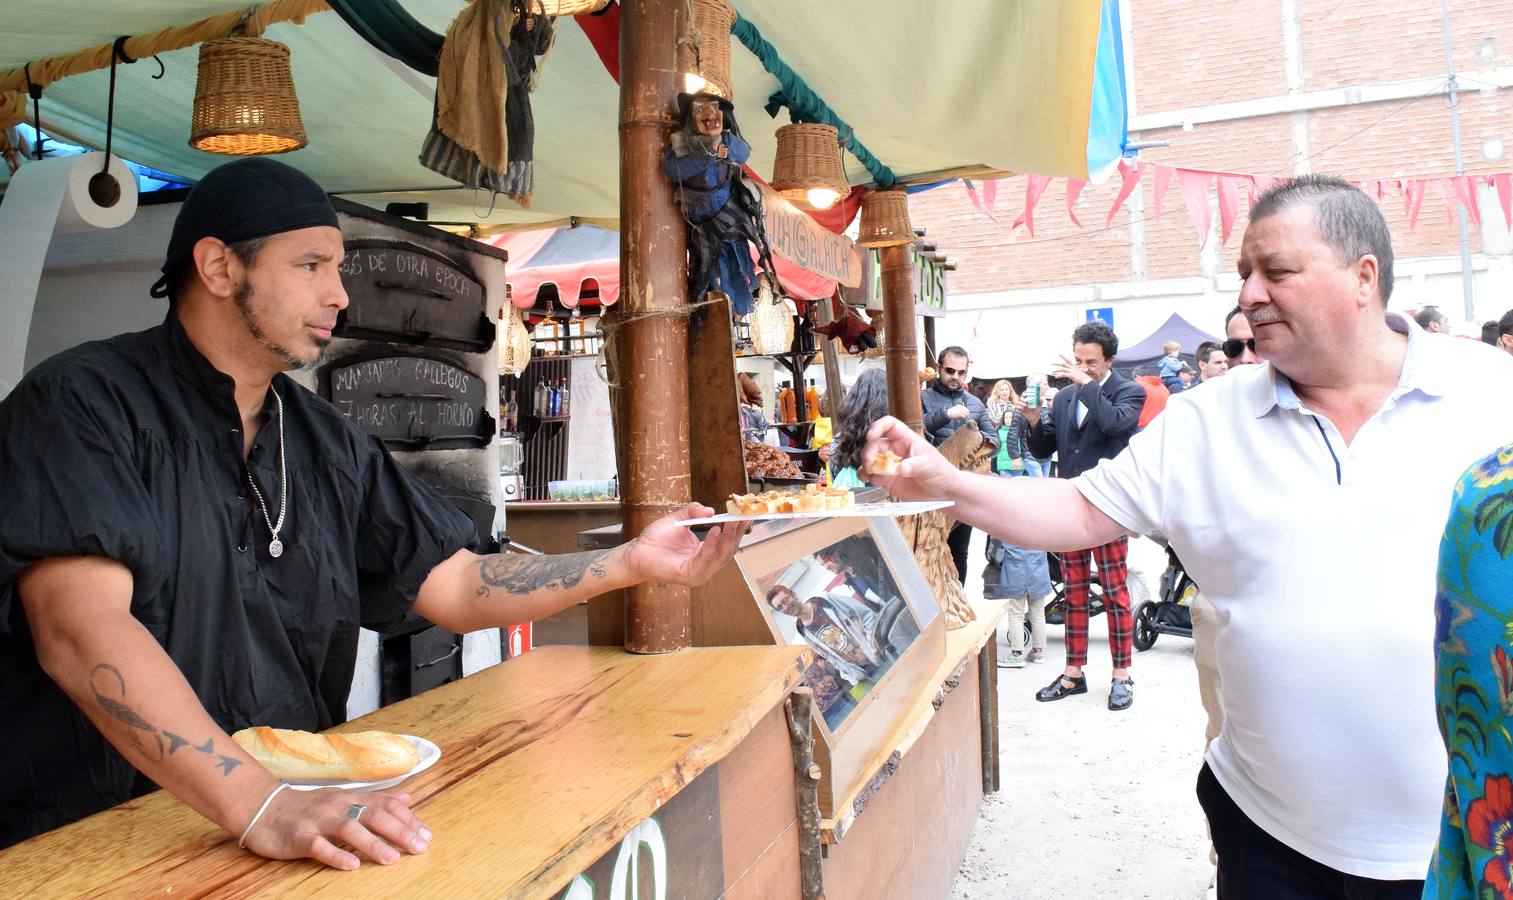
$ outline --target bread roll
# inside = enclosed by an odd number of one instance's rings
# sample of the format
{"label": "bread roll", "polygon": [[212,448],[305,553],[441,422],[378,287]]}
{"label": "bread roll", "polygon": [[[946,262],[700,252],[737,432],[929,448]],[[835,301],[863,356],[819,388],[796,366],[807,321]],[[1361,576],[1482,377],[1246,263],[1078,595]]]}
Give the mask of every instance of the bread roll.
{"label": "bread roll", "polygon": [[240,730],[231,736],[257,761],[280,779],[300,781],[377,781],[402,775],[414,769],[419,763],[418,749],[406,739],[393,733],[379,731],[321,734],[261,726]]}

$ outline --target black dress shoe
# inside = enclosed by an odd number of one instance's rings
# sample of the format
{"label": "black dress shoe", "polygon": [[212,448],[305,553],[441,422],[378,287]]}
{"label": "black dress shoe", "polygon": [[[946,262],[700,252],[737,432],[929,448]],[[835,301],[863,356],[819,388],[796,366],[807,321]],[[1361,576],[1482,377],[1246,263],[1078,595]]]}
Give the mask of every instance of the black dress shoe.
{"label": "black dress shoe", "polygon": [[1108,709],[1114,711],[1126,709],[1133,704],[1133,694],[1131,689],[1133,685],[1133,679],[1122,680],[1118,679],[1112,679],[1108,702]]}
{"label": "black dress shoe", "polygon": [[[1078,676],[1074,678],[1063,675],[1058,675],[1050,685],[1038,691],[1035,696],[1038,701],[1045,702],[1057,700],[1073,694],[1083,694],[1087,693],[1086,676]],[[1066,686],[1065,681],[1069,681],[1073,684],[1070,688]]]}

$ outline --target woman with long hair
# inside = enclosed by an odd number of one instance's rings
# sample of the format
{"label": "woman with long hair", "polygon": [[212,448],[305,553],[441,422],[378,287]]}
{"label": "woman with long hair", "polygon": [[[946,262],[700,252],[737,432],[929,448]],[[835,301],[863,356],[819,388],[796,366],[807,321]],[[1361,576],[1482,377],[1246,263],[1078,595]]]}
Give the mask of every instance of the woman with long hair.
{"label": "woman with long hair", "polygon": [[833,448],[831,456],[832,484],[837,487],[858,487],[866,482],[859,474],[862,452],[867,442],[867,432],[873,423],[889,413],[886,374],[882,369],[870,369],[861,373],[854,385],[846,392],[833,425]]}

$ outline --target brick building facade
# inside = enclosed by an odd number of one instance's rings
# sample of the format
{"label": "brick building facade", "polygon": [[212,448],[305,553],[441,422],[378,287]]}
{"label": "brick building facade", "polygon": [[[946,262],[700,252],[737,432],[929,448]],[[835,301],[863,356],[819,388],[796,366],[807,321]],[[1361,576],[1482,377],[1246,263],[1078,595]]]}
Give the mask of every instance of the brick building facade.
{"label": "brick building facade", "polygon": [[[1132,142],[1168,141],[1170,146],[1143,150],[1140,159],[1164,165],[1279,176],[1312,171],[1361,178],[1441,177],[1454,174],[1441,4],[1428,0],[1230,0],[1121,0]],[[1054,179],[1035,210],[1035,235],[1010,225],[1024,208],[1025,177],[1000,180],[995,222],[976,210],[960,182],[911,197],[911,217],[959,266],[950,278],[951,314],[939,325],[939,343],[962,343],[972,349],[981,378],[1045,369],[1090,308],[1112,308],[1116,330],[1127,344],[1145,338],[1173,312],[1216,334],[1240,287],[1234,266],[1249,203],[1242,190],[1239,215],[1228,241],[1219,247],[1217,208],[1207,248],[1202,250],[1173,177],[1157,221],[1150,172],[1111,223],[1105,224],[1120,178],[1085,188],[1074,210],[1083,227],[1071,223],[1064,179]],[[1468,175],[1513,171],[1513,0],[1450,0],[1450,22],[1458,87],[1463,166]],[[1467,333],[1455,204],[1427,190],[1415,230],[1410,231],[1402,197],[1390,192],[1382,202],[1398,256],[1395,310],[1437,304]],[[1494,194],[1484,187],[1482,226],[1468,223],[1475,291],[1475,322],[1496,317],[1513,305],[1513,245]]]}

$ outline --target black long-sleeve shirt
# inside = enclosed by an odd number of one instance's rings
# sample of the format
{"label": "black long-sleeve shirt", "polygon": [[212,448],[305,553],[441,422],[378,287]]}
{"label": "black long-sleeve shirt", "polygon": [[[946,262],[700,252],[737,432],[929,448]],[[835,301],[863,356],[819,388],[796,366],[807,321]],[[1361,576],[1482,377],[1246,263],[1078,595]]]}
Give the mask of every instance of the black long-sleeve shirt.
{"label": "black long-sleeve shirt", "polygon": [[0,848],[127,800],[137,791],[137,774],[38,665],[33,639],[17,593],[17,580],[28,567],[45,558],[88,555],[118,560],[132,572],[131,613],[165,649],[216,723],[229,732],[256,724],[318,731],[342,721],[355,666],[359,626],[385,630],[404,618],[430,569],[476,539],[470,519],[391,458],[378,441],[359,432],[333,407],[280,374],[271,384],[282,400],[288,495],[280,558],[269,556],[270,531],[248,490],[249,467],[275,520],[279,501],[279,425],[272,396],[265,403],[266,420],[246,461],[233,382],[199,353],[171,312],[163,326],[75,348],[38,365],[0,406],[0,717],[11,735],[0,759]]}

